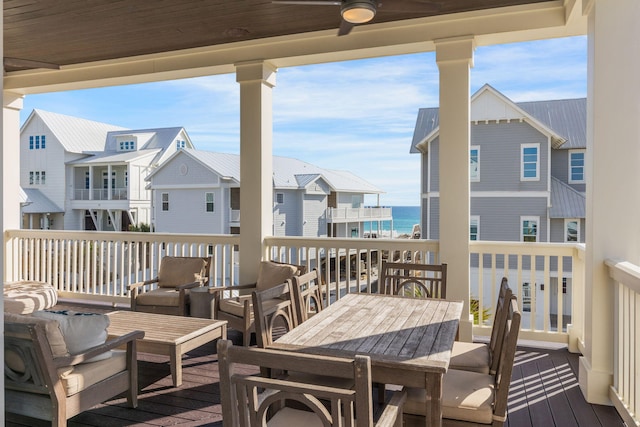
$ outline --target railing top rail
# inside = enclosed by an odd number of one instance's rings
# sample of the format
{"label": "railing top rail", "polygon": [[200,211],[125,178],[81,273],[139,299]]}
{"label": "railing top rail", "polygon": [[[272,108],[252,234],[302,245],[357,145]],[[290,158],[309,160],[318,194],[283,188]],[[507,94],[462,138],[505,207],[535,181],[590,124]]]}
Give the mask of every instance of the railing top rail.
{"label": "railing top rail", "polygon": [[53,230],[43,230],[26,229],[22,230],[9,230],[5,231],[5,239],[18,238],[64,239],[72,240],[107,241],[125,241],[154,242],[181,243],[186,241],[196,243],[201,243],[205,244],[214,241],[219,243],[238,244],[240,239],[239,235],[190,234],[176,233],[121,232],[116,232]]}
{"label": "railing top rail", "polygon": [[606,259],[605,263],[609,268],[609,275],[617,282],[623,283],[623,284],[637,293],[640,293],[640,267],[630,262],[613,259]]}
{"label": "railing top rail", "polygon": [[573,256],[585,251],[585,245],[581,243],[559,243],[537,242],[516,242],[494,241],[470,241],[469,246],[472,253],[484,252],[507,253],[514,255],[548,255],[551,249],[554,255]]}
{"label": "railing top rail", "polygon": [[265,237],[265,243],[270,246],[318,247],[322,248],[326,247],[335,248],[349,247],[355,249],[380,249],[382,246],[384,249],[395,250],[438,251],[439,247],[439,241],[435,240],[378,238],[374,239],[368,238],[318,238],[296,237]]}

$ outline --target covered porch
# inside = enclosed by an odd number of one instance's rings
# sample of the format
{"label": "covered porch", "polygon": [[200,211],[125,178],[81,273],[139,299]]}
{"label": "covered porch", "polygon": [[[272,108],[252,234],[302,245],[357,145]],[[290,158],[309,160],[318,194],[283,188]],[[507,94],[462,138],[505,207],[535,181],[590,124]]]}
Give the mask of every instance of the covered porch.
{"label": "covered porch", "polygon": [[[130,50],[105,34],[95,39],[107,44],[104,57],[92,56],[96,45],[86,42],[90,54],[52,37],[66,49],[50,49],[66,53],[57,57],[45,52],[46,44],[19,42],[12,30],[11,2],[4,2],[5,57],[17,57],[26,54],[63,65],[60,70],[6,68],[3,84],[3,231],[5,236],[3,276],[6,281],[61,268],[66,272],[65,291],[105,297],[105,289],[96,288],[96,277],[103,277],[104,269],[93,277],[70,262],[61,264],[42,256],[42,247],[60,251],[46,238],[24,239],[28,244],[12,246],[10,242],[20,226],[18,153],[19,117],[23,96],[36,93],[235,72],[240,89],[241,165],[243,224],[239,237],[228,236],[220,238],[241,248],[237,283],[251,283],[257,276],[258,261],[276,254],[288,259],[319,253],[318,248],[348,248],[329,239],[309,244],[291,239],[281,243],[271,236],[272,213],[271,162],[272,140],[272,93],[278,68],[314,63],[419,52],[435,51],[440,74],[440,138],[447,141],[441,153],[441,220],[437,259],[450,265],[448,298],[464,300],[467,315],[460,324],[460,338],[470,341],[476,332],[470,308],[472,277],[470,259],[476,245],[469,242],[469,84],[475,46],[585,34],[589,36],[587,188],[587,243],[585,248],[572,248],[574,285],[582,293],[572,301],[572,327],[562,331],[562,312],[556,313],[556,333],[551,326],[551,300],[548,295],[536,305],[544,308],[542,327],[545,335],[566,342],[571,349],[582,353],[576,370],[581,391],[589,403],[613,404],[630,421],[637,410],[636,358],[640,351],[626,343],[635,341],[640,246],[636,240],[640,226],[635,217],[640,205],[637,187],[626,184],[640,180],[637,118],[639,113],[640,85],[637,79],[640,60],[626,47],[639,38],[640,6],[633,0],[495,1],[492,6],[469,0],[459,9],[400,14],[356,29],[347,37],[335,37],[335,14],[319,10],[318,21],[310,21],[315,9],[307,15],[289,16],[289,9],[278,6],[283,22],[294,21],[294,26],[281,33],[257,33],[255,38],[233,39],[233,34],[246,34],[241,27],[231,29],[226,40],[210,43],[200,39],[178,46],[168,38],[151,40]],[[388,250],[431,252],[432,241],[416,241],[417,248],[393,247],[404,242],[389,243]],[[235,265],[221,254],[222,280],[234,280]],[[545,253],[548,248],[525,244],[514,249],[516,255]],[[78,238],[59,237],[72,251],[98,236]],[[262,13],[269,2],[254,1],[251,10],[237,12],[249,16]],[[117,259],[115,266],[123,274],[139,257]],[[78,4],[76,12],[87,19],[100,13]],[[197,35],[212,30],[188,31],[190,22],[184,22],[183,33]],[[95,260],[85,253],[73,260],[88,264]],[[191,2],[177,2],[175,8],[191,9]],[[369,250],[365,243],[357,242],[354,251]],[[74,31],[74,40],[93,40],[79,33]],[[493,264],[494,275],[499,275],[502,267]],[[63,33],[54,24],[50,34]],[[38,250],[28,250],[30,244],[38,244]],[[48,2],[41,2],[44,8],[54,7]],[[78,287],[87,282],[92,289]]]}

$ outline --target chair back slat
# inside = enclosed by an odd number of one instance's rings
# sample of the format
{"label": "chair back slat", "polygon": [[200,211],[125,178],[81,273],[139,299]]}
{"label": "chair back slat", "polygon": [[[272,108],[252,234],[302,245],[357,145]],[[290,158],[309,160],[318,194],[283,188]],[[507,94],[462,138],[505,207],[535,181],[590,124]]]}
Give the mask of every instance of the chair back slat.
{"label": "chair back slat", "polygon": [[319,313],[325,306],[321,284],[317,269],[314,269],[308,273],[298,276],[293,277],[293,287],[294,301],[298,323],[302,323],[315,314]]}
{"label": "chair back slat", "polygon": [[285,283],[266,290],[252,292],[253,307],[256,330],[256,340],[258,347],[264,348],[270,345],[278,338],[294,328],[298,325],[291,289],[292,285],[291,280],[287,280]]}
{"label": "chair back slat", "polygon": [[[224,427],[262,427],[265,421],[278,418],[282,425],[293,425],[294,421],[285,422],[292,411],[300,411],[301,407],[315,414],[325,426],[341,426],[372,427],[373,417],[371,382],[371,363],[369,357],[360,355],[353,358],[340,358],[257,348],[237,347],[227,340],[219,340],[218,345],[218,356],[220,368],[220,385]],[[315,375],[339,375],[354,381],[356,387],[332,385],[319,385],[314,382],[308,383],[298,377],[294,380],[284,377],[270,378],[250,373],[252,366],[256,372],[274,371],[285,372],[289,370]],[[296,401],[296,406],[287,404]]]}
{"label": "chair back slat", "polygon": [[386,294],[404,296],[416,298],[429,298],[446,299],[447,264],[398,263],[382,261],[382,272],[379,279],[379,292]]}
{"label": "chair back slat", "polygon": [[490,373],[495,375],[503,342],[504,332],[507,320],[510,301],[513,294],[508,282],[508,278],[504,277],[501,282],[499,293],[495,311],[493,324],[490,341],[489,341],[490,367]]}

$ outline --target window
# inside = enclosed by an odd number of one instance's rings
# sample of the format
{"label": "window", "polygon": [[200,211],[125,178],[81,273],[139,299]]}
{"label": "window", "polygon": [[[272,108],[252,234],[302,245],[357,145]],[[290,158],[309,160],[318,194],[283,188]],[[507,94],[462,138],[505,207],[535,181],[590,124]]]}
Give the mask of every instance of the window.
{"label": "window", "polygon": [[44,185],[46,180],[46,176],[45,171],[30,171],[29,174],[29,184],[32,185]]}
{"label": "window", "polygon": [[162,206],[162,211],[169,211],[169,194],[167,193],[163,193],[161,194]]}
{"label": "window", "polygon": [[41,181],[42,185],[45,185],[46,181],[45,171],[41,171]]}
{"label": "window", "polygon": [[180,150],[185,148],[186,146],[186,141],[182,140],[178,140],[177,142],[176,140],[176,150]]}
{"label": "window", "polygon": [[480,181],[480,163],[479,165],[480,157],[480,146],[472,146],[470,150],[470,179],[472,182],[476,182]]}
{"label": "window", "polygon": [[45,135],[42,135],[41,138],[41,149],[45,149],[46,147]]}
{"label": "window", "polygon": [[539,217],[521,217],[521,241],[526,242],[537,242]]}
{"label": "window", "polygon": [[521,180],[525,181],[529,180],[532,181],[539,180],[539,144],[521,144]]}
{"label": "window", "polygon": [[35,172],[31,171],[29,173],[29,184],[32,185],[34,184],[34,173]]}
{"label": "window", "polygon": [[571,150],[569,153],[569,183],[585,183],[585,150]]}
{"label": "window", "polygon": [[354,209],[360,208],[361,204],[361,196],[359,195],[352,195],[352,199],[351,204]]}
{"label": "window", "polygon": [[470,239],[471,241],[475,241],[479,240],[479,224],[480,220],[478,216],[471,216],[470,219]]}
{"label": "window", "polygon": [[85,172],[85,189],[90,189],[90,174],[87,170],[87,172]]}
{"label": "window", "polygon": [[41,172],[37,171],[35,173],[35,183],[36,185],[40,185],[40,173]]}
{"label": "window", "polygon": [[351,237],[354,238],[358,238],[359,236],[359,229],[356,227],[352,227],[351,230]]}
{"label": "window", "polygon": [[34,138],[33,136],[29,136],[29,149],[32,150],[34,149]]}
{"label": "window", "polygon": [[35,136],[35,149],[40,149],[40,136]]}
{"label": "window", "polygon": [[128,188],[128,171],[125,171],[124,176],[124,184],[125,188]]}
{"label": "window", "polygon": [[119,151],[135,151],[135,141],[131,141],[127,140],[128,141],[120,141],[119,144]]}
{"label": "window", "polygon": [[36,136],[29,136],[29,148],[30,150],[39,149],[44,149],[46,148],[46,144],[45,135],[38,135]]}
{"label": "window", "polygon": [[283,204],[284,202],[284,193],[276,193],[276,204]]}
{"label": "window", "polygon": [[580,221],[577,219],[565,219],[564,223],[565,227],[565,242],[580,242],[580,229],[579,225]]}
{"label": "window", "polygon": [[207,212],[214,212],[214,193],[205,193],[206,211]]}

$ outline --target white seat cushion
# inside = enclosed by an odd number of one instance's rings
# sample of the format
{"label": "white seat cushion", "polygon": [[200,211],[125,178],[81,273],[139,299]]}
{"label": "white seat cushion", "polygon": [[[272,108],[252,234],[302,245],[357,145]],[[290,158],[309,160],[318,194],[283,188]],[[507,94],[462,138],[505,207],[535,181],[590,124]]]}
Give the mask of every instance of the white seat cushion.
{"label": "white seat cushion", "polygon": [[454,369],[476,372],[485,374],[489,374],[490,370],[490,356],[488,344],[480,343],[474,343],[455,341],[453,346],[449,368]]}
{"label": "white seat cushion", "polygon": [[[486,424],[491,424],[493,420],[493,405],[495,393],[494,386],[494,376],[459,370],[449,370],[444,376],[442,406],[443,418]],[[407,400],[404,406],[404,413],[425,416],[426,393],[424,389],[407,388]]]}
{"label": "white seat cushion", "polygon": [[319,417],[316,416],[314,412],[299,410],[287,407],[286,407],[276,413],[272,419],[267,422],[267,427],[292,427],[296,426],[313,427],[323,427],[323,424]]}
{"label": "white seat cushion", "polygon": [[[174,307],[178,306],[180,293],[176,288],[165,287],[163,288],[157,288],[147,292],[142,293],[137,296],[136,303],[137,305],[146,306],[155,306]],[[185,302],[189,303],[189,290],[185,290]]]}
{"label": "white seat cushion", "polygon": [[58,369],[58,373],[67,396],[73,395],[118,373],[126,370],[127,361],[126,356],[126,351],[122,350],[112,350],[109,358],[91,363],[86,363]]}

